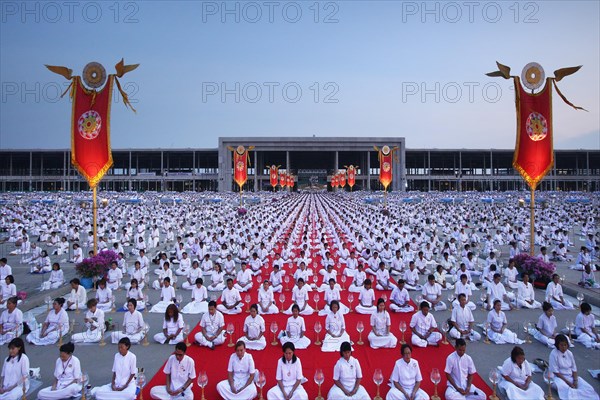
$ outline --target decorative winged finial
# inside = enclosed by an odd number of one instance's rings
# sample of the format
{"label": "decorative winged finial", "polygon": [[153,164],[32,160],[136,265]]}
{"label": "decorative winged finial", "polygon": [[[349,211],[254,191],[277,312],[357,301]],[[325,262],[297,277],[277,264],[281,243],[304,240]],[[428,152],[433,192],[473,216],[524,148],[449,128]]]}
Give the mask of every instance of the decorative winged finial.
{"label": "decorative winged finial", "polygon": [[65,77],[65,79],[70,80],[72,79],[72,74],[73,70],[63,66],[57,66],[45,65],[47,69],[51,70],[50,71]]}
{"label": "decorative winged finial", "polygon": [[124,59],[120,59],[122,60],[116,64],[115,67],[117,74],[115,75],[119,78],[120,78],[127,73],[131,71],[136,69],[140,64],[125,65],[124,63]]}
{"label": "decorative winged finial", "polygon": [[555,78],[554,78],[557,82],[561,80],[565,77],[573,74],[579,70],[582,66],[583,65],[578,65],[580,66],[562,68],[555,71],[554,72]]}
{"label": "decorative winged finial", "polygon": [[504,79],[508,79],[512,76],[510,74],[511,68],[498,62],[496,62],[496,63],[498,67],[498,71],[491,72],[486,74],[487,76],[494,77],[503,77]]}

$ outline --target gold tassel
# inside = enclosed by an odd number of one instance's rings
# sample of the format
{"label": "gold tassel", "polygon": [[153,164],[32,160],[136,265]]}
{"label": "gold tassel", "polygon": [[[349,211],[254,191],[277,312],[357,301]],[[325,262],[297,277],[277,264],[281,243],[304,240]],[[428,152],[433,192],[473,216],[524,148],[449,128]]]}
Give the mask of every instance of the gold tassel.
{"label": "gold tassel", "polygon": [[588,110],[578,106],[576,106],[569,101],[562,93],[559,89],[556,83],[556,79],[552,79],[552,81],[557,93],[561,98],[564,102],[573,108],[577,110],[582,110],[588,112]]}
{"label": "gold tassel", "polygon": [[70,97],[72,100],[74,93],[75,92],[71,89],[74,89],[73,82],[71,82],[69,86],[67,88],[62,94],[60,97],[62,98],[63,97],[67,94],[66,93],[70,91]]}
{"label": "gold tassel", "polygon": [[128,98],[128,95],[123,91],[119,82],[119,81],[115,75],[114,78],[118,89],[123,99],[123,101],[126,107],[128,106],[134,113],[138,113],[137,112],[133,106],[131,104]]}

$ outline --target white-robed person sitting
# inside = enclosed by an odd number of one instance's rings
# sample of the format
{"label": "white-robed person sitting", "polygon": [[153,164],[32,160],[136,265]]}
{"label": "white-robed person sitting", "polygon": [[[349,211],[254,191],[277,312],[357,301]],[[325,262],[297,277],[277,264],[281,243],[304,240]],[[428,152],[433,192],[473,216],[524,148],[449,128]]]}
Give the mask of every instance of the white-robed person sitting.
{"label": "white-robed person sitting", "polygon": [[[551,304],[545,301],[542,306],[543,312],[538,319],[538,321],[532,329],[529,332],[534,338],[553,350],[555,346],[555,342],[557,323],[556,318],[554,315],[554,310]],[[571,346],[575,346],[572,343]]]}
{"label": "white-robed person sitting", "polygon": [[595,318],[593,314],[591,314],[592,309],[589,303],[583,302],[580,307],[580,311],[575,320],[575,332],[578,336],[576,341],[582,343],[587,349],[600,349],[600,336],[595,327]]}
{"label": "white-robed person sitting", "polygon": [[276,376],[277,385],[269,390],[267,394],[267,400],[308,400],[308,395],[301,384],[306,380],[303,375],[301,360],[295,354],[295,348],[294,344],[290,342],[286,342],[282,347],[283,355],[278,361],[277,365]]}
{"label": "white-robed person sitting", "polygon": [[327,398],[329,400],[347,399],[352,400],[363,400],[371,398],[365,389],[360,383],[363,376],[361,366],[357,359],[352,356],[352,348],[350,342],[342,342],[340,346],[340,358],[336,363],[334,367],[333,377],[334,383],[329,392]]}
{"label": "white-robed person sitting", "polygon": [[341,302],[341,298],[340,289],[336,283],[335,279],[330,278],[328,283],[329,285],[324,292],[324,298],[326,305],[323,309],[318,312],[318,316],[324,316],[331,312],[330,307],[332,301],[337,300],[341,311],[344,315],[349,312],[349,308],[342,303]]}
{"label": "white-robed person sitting", "polygon": [[410,303],[411,299],[405,287],[405,283],[404,279],[398,279],[398,285],[392,291],[390,298],[390,310],[403,313],[414,312],[414,307]]}
{"label": "white-robed person sitting", "polygon": [[164,344],[175,344],[183,341],[183,332],[184,324],[183,315],[179,313],[178,307],[174,304],[170,304],[165,311],[162,331],[154,335],[154,340],[159,343]]}
{"label": "white-robed person sitting", "polygon": [[239,340],[235,346],[235,353],[231,355],[229,361],[227,369],[228,374],[228,378],[222,381],[217,384],[217,391],[224,399],[231,400],[245,400],[254,399],[257,395],[257,390],[253,382],[254,381],[256,369],[252,355],[246,352],[245,342]]}
{"label": "white-robed person sitting", "polygon": [[536,384],[532,380],[532,375],[531,366],[525,358],[524,350],[520,346],[516,346],[512,349],[510,357],[505,360],[501,368],[501,373],[503,378],[498,385],[505,390],[508,398],[512,400],[545,400],[544,391]]}
{"label": "white-robed person sitting", "polygon": [[118,344],[122,338],[129,338],[130,343],[137,344],[144,338],[144,328],[145,324],[141,312],[137,310],[137,301],[134,299],[129,299],[127,303],[127,310],[124,314],[123,321],[123,326],[121,331],[115,331],[111,333],[111,340],[113,344]]}
{"label": "white-robed person sitting", "polygon": [[194,260],[191,267],[188,272],[186,277],[186,281],[182,284],[182,289],[187,290],[192,290],[195,285],[195,283],[196,279],[202,276],[202,271],[199,267],[199,262],[196,260]]}
{"label": "white-robed person sitting", "polygon": [[[127,290],[126,297],[128,299],[135,299],[137,304],[137,310],[141,311],[145,309],[146,305],[146,299],[141,288],[140,287],[137,279],[133,278],[130,282],[129,287]],[[123,309],[127,310],[127,302],[123,305]]]}
{"label": "white-robed person sitting", "polygon": [[560,334],[555,337],[555,349],[552,350],[549,357],[549,370],[554,376],[553,382],[559,394],[559,398],[565,400],[578,400],[582,399],[591,400],[599,400],[599,396],[591,385],[578,375],[577,367],[574,356],[569,349],[569,345],[568,338],[564,335]]}
{"label": "white-robed person sitting", "polygon": [[522,282],[518,282],[517,297],[517,306],[523,308],[534,309],[538,309],[542,307],[542,304],[538,301],[535,300],[535,295],[533,285],[529,281],[529,275],[526,271],[522,275]]}
{"label": "white-robed person sitting", "polygon": [[456,282],[454,291],[456,297],[452,304],[455,308],[459,306],[458,296],[461,294],[465,294],[467,303],[466,306],[472,311],[476,310],[476,306],[470,299],[472,295],[472,288],[468,282],[468,278],[467,274],[461,274],[459,281]]}
{"label": "white-robed person sitting", "polygon": [[262,285],[258,292],[258,305],[260,314],[278,314],[279,311],[275,303],[274,294],[271,286],[269,281],[265,280]]}
{"label": "white-robed person sitting", "polygon": [[306,328],[304,318],[300,314],[300,308],[295,302],[292,306],[292,316],[289,317],[287,321],[285,330],[281,331],[279,337],[282,344],[288,341],[294,343],[296,349],[305,349],[309,346],[311,342],[309,338],[305,336]]}
{"label": "white-robed person sitting", "polygon": [[58,400],[71,398],[81,394],[82,389],[81,378],[82,374],[80,360],[73,354],[75,347],[73,343],[66,343],[61,346],[59,350],[59,357],[55,362],[53,386],[42,389],[38,394],[38,400]]}
{"label": "white-robed person sitting", "polygon": [[162,372],[166,375],[166,385],[152,387],[150,394],[151,398],[157,400],[173,400],[177,399],[186,400],[193,400],[194,395],[192,391],[193,383],[196,378],[195,364],[193,359],[186,355],[187,347],[185,343],[180,342],[175,345],[175,351],[169,358]]}
{"label": "white-robed person sitting", "polygon": [[207,303],[208,296],[207,289],[203,285],[203,279],[201,277],[196,278],[194,287],[192,289],[191,301],[180,311],[184,314],[195,314],[206,313],[208,310],[208,301]]}
{"label": "white-robed person sitting", "polygon": [[59,263],[56,262],[52,264],[52,268],[49,279],[43,282],[40,289],[42,291],[52,289],[56,289],[64,284],[65,280],[64,279],[64,274],[60,267]]}
{"label": "white-robed person sitting", "polygon": [[397,343],[397,338],[390,332],[391,320],[389,313],[385,310],[385,300],[381,297],[377,302],[377,312],[370,315],[370,319],[371,331],[368,336],[368,338],[371,347],[375,349],[382,348],[395,348]]}
{"label": "white-robed person sitting", "polygon": [[359,293],[358,299],[359,303],[355,309],[356,312],[362,314],[371,314],[376,312],[378,310],[374,304],[375,300],[375,294],[372,288],[372,283],[370,279],[365,279],[363,287]]}
{"label": "white-robed person sitting", "polygon": [[258,315],[258,307],[255,303],[250,306],[250,315],[245,318],[243,329],[244,335],[238,339],[244,341],[248,350],[262,350],[266,347],[265,330],[265,322],[262,316]]}
{"label": "white-robed person sitting", "polygon": [[25,344],[21,338],[13,338],[8,345],[8,356],[4,361],[0,378],[0,400],[20,400],[23,395],[23,386],[25,383],[25,390],[29,390],[29,369],[30,365],[28,356],[25,353]]}
{"label": "white-robed person sitting", "polygon": [[354,274],[352,282],[349,286],[348,289],[349,292],[358,293],[362,290],[364,286],[364,282],[367,278],[366,274],[363,270],[364,268],[362,263],[357,264],[357,269]]}
{"label": "white-robed person sitting", "polygon": [[162,282],[160,301],[155,304],[149,312],[156,313],[164,313],[168,306],[173,304],[176,300],[175,288],[171,284],[171,280],[169,277],[165,277]]}
{"label": "white-robed person sitting", "polygon": [[78,278],[74,278],[70,280],[70,284],[72,289],[69,296],[68,300],[66,302],[66,310],[74,310],[78,309],[81,310],[85,309],[87,301],[87,293],[85,288],[80,284],[80,280]]}
{"label": "white-robed person sitting", "polygon": [[555,310],[570,310],[574,309],[573,304],[568,300],[564,299],[562,287],[560,283],[560,278],[558,274],[552,274],[552,282],[549,283],[546,289],[546,295],[545,300],[551,304]]}
{"label": "white-robed person sitting", "polygon": [[3,345],[9,342],[16,337],[21,336],[23,325],[23,312],[17,308],[18,299],[15,295],[6,301],[6,308],[2,313],[0,317],[0,345]]}
{"label": "white-robed person sitting", "polygon": [[113,298],[112,289],[108,288],[105,280],[101,279],[98,283],[98,288],[97,288],[95,297],[97,301],[97,308],[103,311],[107,312],[111,311],[113,304]]}
{"label": "white-robed person sitting", "polygon": [[422,381],[422,377],[419,364],[417,360],[411,358],[412,352],[412,347],[408,344],[401,345],[401,352],[402,358],[396,361],[394,367],[390,380],[392,386],[386,397],[386,400],[429,400],[430,398],[424,390],[419,388]]}
{"label": "white-robed person sitting", "polygon": [[442,334],[436,331],[437,327],[437,324],[433,315],[429,313],[429,303],[423,300],[420,304],[420,311],[416,312],[412,317],[409,325],[412,330],[412,335],[411,340],[412,344],[418,347],[438,346],[438,342],[442,339]]}
{"label": "white-robed person sitting", "polygon": [[466,354],[466,341],[462,338],[456,340],[455,347],[455,351],[447,357],[444,371],[447,379],[447,388],[445,392],[445,398],[448,400],[486,400],[487,396],[483,391],[471,383],[476,372],[475,365],[471,357]]}
{"label": "white-robed person sitting", "polygon": [[342,342],[351,342],[350,338],[346,330],[344,314],[340,310],[339,301],[333,300],[330,304],[330,311],[327,315],[325,323],[325,330],[326,334],[322,344],[321,350],[324,352],[334,352],[339,351],[339,347]]}
{"label": "white-robed person sitting", "polygon": [[[314,310],[309,304],[309,296],[307,288],[305,284],[304,279],[299,278],[296,286],[292,290],[292,304],[284,313],[288,315],[293,314],[293,310],[292,309],[293,305],[297,305],[299,308],[299,313],[302,315],[309,315],[313,314]],[[296,348],[300,348],[297,345]]]}
{"label": "white-robed person sitting", "polygon": [[466,294],[460,293],[458,299],[459,305],[453,308],[450,321],[451,325],[451,328],[449,332],[449,336],[455,339],[462,338],[467,338],[473,341],[477,341],[481,339],[481,335],[473,329],[474,319],[471,309],[467,307]]}
{"label": "white-robed person sitting", "polygon": [[194,337],[196,342],[201,346],[206,346],[213,350],[215,346],[223,344],[225,341],[225,323],[223,314],[217,310],[216,302],[211,300],[208,304],[208,312],[202,315],[199,325],[201,329]]}
{"label": "white-robed person sitting", "polygon": [[432,308],[436,311],[442,311],[447,309],[447,305],[441,300],[442,296],[442,288],[440,284],[435,281],[434,275],[430,274],[428,276],[428,282],[422,286],[422,294],[424,301],[430,302],[430,308]]}
{"label": "white-robed person sitting", "polygon": [[227,287],[223,291],[221,295],[221,303],[216,307],[219,311],[225,314],[238,314],[242,312],[242,301],[240,293],[236,287],[235,287],[231,278],[227,278]]}
{"label": "white-robed person sitting", "polygon": [[105,319],[104,312],[97,307],[98,299],[90,299],[87,303],[87,309],[84,322],[86,330],[84,332],[73,334],[70,340],[74,343],[95,343],[100,341],[105,327]]}
{"label": "white-robed person sitting", "polygon": [[486,333],[489,339],[496,344],[522,344],[523,340],[519,339],[516,333],[507,328],[507,321],[505,313],[501,310],[502,306],[502,300],[496,299],[493,304],[493,309],[489,311],[487,318],[487,323],[489,327]]}
{"label": "white-robed person sitting", "polygon": [[137,357],[130,351],[131,343],[128,337],[122,337],[118,343],[118,351],[114,357],[111,383],[98,387],[93,388],[91,392],[95,399],[100,400],[136,400],[136,385],[135,378],[137,371]]}
{"label": "white-robed person sitting", "polygon": [[213,270],[210,274],[211,280],[211,284],[207,286],[207,290],[212,291],[220,291],[224,289],[226,285],[225,280],[225,274],[222,270],[220,263],[215,263]]}
{"label": "white-robed person sitting", "polygon": [[67,334],[69,330],[69,318],[67,313],[63,308],[65,301],[63,298],[55,298],[51,308],[43,324],[37,329],[28,334],[26,339],[29,343],[37,345],[49,345],[57,343],[61,335],[63,336]]}

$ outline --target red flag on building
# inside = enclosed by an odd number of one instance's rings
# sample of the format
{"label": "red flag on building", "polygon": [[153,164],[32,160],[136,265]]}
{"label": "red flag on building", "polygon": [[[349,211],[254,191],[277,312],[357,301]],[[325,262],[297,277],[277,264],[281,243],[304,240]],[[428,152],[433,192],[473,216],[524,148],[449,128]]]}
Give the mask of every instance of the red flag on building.
{"label": "red flag on building", "polygon": [[110,109],[114,79],[114,75],[109,75],[105,87],[98,91],[89,90],[84,87],[79,76],[73,77],[73,87],[71,139],[71,155],[72,163],[93,188],[99,183],[108,170],[113,164],[110,142]]}
{"label": "red flag on building", "polygon": [[348,167],[347,168],[347,176],[348,186],[352,189],[355,184],[356,172],[355,166],[351,165]]}
{"label": "red flag on building", "polygon": [[244,185],[247,180],[248,155],[248,151],[244,147],[240,145],[233,151],[234,155],[234,180],[240,188]]}
{"label": "red flag on building", "polygon": [[287,187],[293,188],[291,187],[295,186],[293,184],[293,178],[291,174],[288,174],[286,177],[287,182],[286,183]]}
{"label": "red flag on building", "polygon": [[339,174],[339,186],[343,188],[345,187],[346,183],[346,171],[340,171]]}
{"label": "red flag on building", "polygon": [[278,182],[278,169],[280,168],[274,165],[271,165],[269,169],[270,179],[270,183],[273,188],[274,188],[277,186]]}
{"label": "red flag on building", "polygon": [[331,180],[331,184],[332,188],[336,188],[338,185],[338,177],[337,175],[333,175]]}
{"label": "red flag on building", "polygon": [[380,171],[379,175],[379,179],[385,191],[392,181],[393,177],[392,171],[393,161],[392,159],[393,155],[393,150],[389,146],[385,145],[379,151]]}
{"label": "red flag on building", "polygon": [[533,190],[552,167],[554,163],[552,117],[552,95],[551,78],[547,79],[543,90],[535,94],[527,93],[521,85],[519,77],[514,77],[516,91],[517,130],[516,145],[513,160],[513,166]]}
{"label": "red flag on building", "polygon": [[287,173],[283,172],[280,175],[279,179],[280,181],[280,186],[283,188],[285,188],[287,183],[286,174]]}

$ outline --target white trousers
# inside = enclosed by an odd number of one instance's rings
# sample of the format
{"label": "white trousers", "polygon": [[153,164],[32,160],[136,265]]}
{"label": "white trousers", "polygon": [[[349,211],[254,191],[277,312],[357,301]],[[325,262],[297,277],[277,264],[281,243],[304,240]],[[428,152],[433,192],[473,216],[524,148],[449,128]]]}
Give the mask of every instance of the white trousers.
{"label": "white trousers", "polygon": [[223,380],[217,384],[217,390],[220,395],[225,399],[230,400],[249,400],[254,399],[257,395],[257,390],[255,385],[253,384],[248,385],[244,390],[235,394],[231,391],[230,385],[228,380]]}
{"label": "white trousers", "polygon": [[416,335],[412,334],[411,340],[412,344],[418,347],[427,347],[427,345],[436,345],[442,338],[442,334],[438,332],[432,332],[428,338],[427,339],[427,340],[422,339]]}
{"label": "white trousers", "polygon": [[[554,383],[559,395],[560,400],[598,400],[600,396],[596,392],[593,387],[582,378],[578,376],[578,385],[577,389],[571,388],[560,378],[555,378]],[[572,382],[572,379],[569,380]]]}
{"label": "white trousers", "polygon": [[[287,400],[279,387],[280,386],[276,386],[272,388],[267,392],[267,400]],[[299,385],[294,392],[290,400],[308,400],[309,398],[307,393],[303,387]],[[286,393],[290,393],[289,392],[294,385],[290,385],[288,386],[284,386]]]}
{"label": "white trousers", "polygon": [[370,400],[371,398],[367,392],[361,384],[357,392],[354,396],[350,397],[346,396],[340,388],[334,384],[328,393],[327,400]]}
{"label": "white trousers", "polygon": [[135,380],[132,380],[126,388],[121,391],[113,391],[110,383],[102,386],[93,388],[91,392],[93,396],[95,396],[96,400],[136,400],[136,387]]}
{"label": "white trousers", "polygon": [[541,387],[534,383],[535,382],[530,382],[528,389],[524,390],[517,387],[513,384],[507,381],[502,380],[499,385],[501,387],[506,391],[507,398],[511,400],[544,400],[544,392]]}
{"label": "white trousers", "polygon": [[473,385],[471,385],[471,391],[469,394],[465,395],[460,394],[453,386],[449,385],[446,390],[445,395],[446,400],[486,400],[486,396],[484,392]]}
{"label": "white trousers", "polygon": [[66,399],[80,395],[82,391],[81,385],[73,383],[66,387],[52,391],[52,387],[47,387],[39,391],[38,396],[38,400],[57,400]]}
{"label": "white trousers", "polygon": [[156,386],[151,389],[150,393],[151,399],[162,400],[193,400],[192,385],[183,392],[184,393],[177,396],[172,396],[167,393],[166,386]]}
{"label": "white trousers", "polygon": [[[391,388],[386,397],[386,400],[409,400],[403,393],[394,386]],[[428,394],[422,389],[418,389],[418,390],[415,394],[414,400],[429,400],[430,398]],[[407,393],[412,393],[413,387],[409,388],[404,388]]]}

